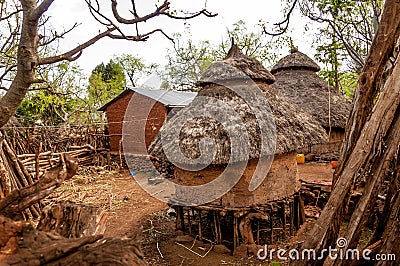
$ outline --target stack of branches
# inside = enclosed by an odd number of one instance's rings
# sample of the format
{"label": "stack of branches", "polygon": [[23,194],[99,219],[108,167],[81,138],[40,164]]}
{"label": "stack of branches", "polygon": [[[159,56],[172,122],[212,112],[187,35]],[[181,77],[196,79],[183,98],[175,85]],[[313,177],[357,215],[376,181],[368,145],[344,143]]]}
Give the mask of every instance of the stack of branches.
{"label": "stack of branches", "polygon": [[21,127],[14,125],[5,126],[3,134],[9,136],[10,144],[17,154],[24,154],[35,153],[39,148],[41,146],[43,150],[55,152],[64,152],[70,150],[72,146],[82,146],[88,144],[96,148],[106,148],[108,141],[108,137],[104,133],[104,126],[97,124],[92,124],[88,125],[66,125],[58,127],[48,126],[42,126],[36,125],[32,127]]}
{"label": "stack of branches", "polygon": [[[45,151],[47,152],[40,152],[25,154],[17,155],[21,162],[27,170],[27,172],[33,175],[37,178],[39,178],[47,171],[51,168],[59,164],[60,157],[61,153],[59,152]],[[71,151],[65,152],[64,153],[78,159],[79,165],[83,166],[86,165],[95,165],[104,166],[110,164],[110,155],[108,150],[103,148],[97,150],[91,145],[88,144],[83,146],[70,146]],[[39,152],[41,149],[39,145]]]}
{"label": "stack of branches", "polygon": [[[35,182],[41,179],[54,167],[60,164],[60,158],[63,153],[47,151],[48,152],[40,152],[42,147],[40,145],[36,153],[28,154],[16,155],[13,150],[6,137],[0,132],[0,199],[3,199],[14,191],[33,185]],[[110,156],[108,150],[103,148],[97,150],[93,147],[89,145],[83,146],[71,146],[72,151],[64,153],[76,159],[79,165],[98,165],[103,166],[110,163]],[[33,204],[20,213],[21,217],[26,220],[39,218],[42,207],[41,203],[39,202]]]}
{"label": "stack of branches", "polygon": [[[138,244],[138,238],[134,235],[130,237],[118,238],[103,238],[102,234],[105,230],[105,215],[96,207],[70,203],[58,203],[45,209],[41,215],[38,228],[34,228],[32,224],[20,220],[19,213],[31,208],[35,204],[50,194],[66,180],[74,176],[78,168],[78,161],[67,154],[59,154],[59,165],[53,167],[46,172],[43,177],[28,186],[14,190],[0,200],[0,251],[0,260],[6,265],[89,265],[97,264],[117,265],[146,265],[143,260],[143,255]],[[18,160],[14,153],[14,159]],[[5,173],[3,168],[1,174]]]}
{"label": "stack of branches", "polygon": [[[3,199],[10,194],[13,190],[17,190],[28,186],[33,184],[38,179],[29,173],[23,164],[18,158],[15,154],[10,146],[4,136],[0,132],[0,199]],[[38,218],[40,211],[40,207],[39,203],[35,203],[21,213],[23,218],[27,219],[32,218]]]}

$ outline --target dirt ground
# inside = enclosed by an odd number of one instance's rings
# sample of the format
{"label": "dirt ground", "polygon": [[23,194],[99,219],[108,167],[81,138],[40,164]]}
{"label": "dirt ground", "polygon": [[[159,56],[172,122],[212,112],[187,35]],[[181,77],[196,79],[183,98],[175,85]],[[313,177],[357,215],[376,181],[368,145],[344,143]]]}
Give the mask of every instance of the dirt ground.
{"label": "dirt ground", "polygon": [[310,163],[302,164],[298,164],[299,179],[310,183],[316,183],[331,184],[333,176],[334,170],[332,167],[330,163],[316,163],[312,162]]}
{"label": "dirt ground", "polygon": [[[176,235],[174,219],[166,214],[168,208],[167,204],[152,197],[139,186],[128,170],[108,171],[95,167],[81,169],[78,175],[67,181],[46,200],[53,201],[66,200],[98,206],[108,213],[108,222],[105,235],[121,237],[131,235],[142,229],[142,248],[147,262],[151,265],[236,265],[284,265],[284,263],[261,261],[254,257],[239,259],[235,258],[230,254],[220,254],[213,251],[209,243],[197,241],[183,244],[189,248],[193,245],[191,251],[175,242]],[[322,174],[328,181],[333,171],[326,166],[302,166],[303,178],[312,174],[316,177]],[[279,247],[288,248],[288,242],[292,245],[303,240],[313,220],[309,219],[297,235]],[[147,174],[138,172],[138,175]]]}

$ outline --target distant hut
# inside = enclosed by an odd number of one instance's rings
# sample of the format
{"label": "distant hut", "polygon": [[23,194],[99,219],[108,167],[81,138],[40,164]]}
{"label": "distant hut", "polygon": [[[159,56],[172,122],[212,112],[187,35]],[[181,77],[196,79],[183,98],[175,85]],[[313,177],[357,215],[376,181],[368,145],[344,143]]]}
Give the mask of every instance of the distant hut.
{"label": "distant hut", "polygon": [[[285,235],[287,214],[285,208],[293,210],[298,227],[302,221],[301,217],[302,209],[299,205],[298,191],[300,187],[297,171],[296,150],[311,144],[323,143],[327,139],[325,131],[309,114],[304,113],[282,96],[278,95],[270,85],[276,80],[257,60],[243,54],[237,46],[233,45],[224,60],[212,63],[197,83],[201,90],[192,102],[173,118],[189,116],[201,109],[201,96],[212,97],[221,101],[232,107],[235,112],[244,123],[248,134],[250,145],[248,157],[244,154],[236,157],[231,163],[236,164],[245,163],[245,169],[238,182],[232,189],[221,197],[209,203],[190,208],[199,211],[199,230],[195,230],[190,223],[194,219],[189,211],[189,231],[201,235],[206,233],[201,228],[201,212],[212,212],[215,231],[215,242],[220,244],[222,239],[233,242],[232,248],[237,248],[239,244],[238,229],[241,235],[242,243],[246,246],[256,244],[264,244],[267,239],[272,240],[273,236],[258,232],[256,241],[253,237],[250,220],[257,220],[267,227],[273,226],[272,212],[279,210],[281,214],[281,227]],[[231,155],[231,142],[227,132],[235,129],[236,124],[232,123],[225,128],[214,119],[207,117],[197,117],[187,121],[180,131],[179,143],[171,142],[162,144],[160,135],[166,127],[164,126],[151,145],[149,152],[155,159],[155,165],[161,171],[171,169],[166,174],[173,178],[173,182],[181,185],[192,186],[202,185],[216,179],[226,168]],[[271,147],[261,147],[261,134],[256,117],[247,102],[221,83],[236,85],[246,88],[248,82],[233,71],[227,71],[226,66],[240,70],[250,77],[268,101],[274,115],[276,128],[276,146],[275,155],[269,172],[261,173],[266,177],[260,185],[254,191],[249,191],[249,185],[263,150]],[[171,167],[164,151],[169,146],[180,146],[181,151],[189,158],[194,159],[199,158],[200,154],[199,143],[203,138],[210,138],[215,141],[216,149],[216,154],[213,161],[208,166],[201,170],[191,171],[176,167]],[[231,119],[218,105],[207,105],[202,109],[209,114],[219,114]],[[184,225],[182,208],[178,207],[177,229],[182,229]],[[179,204],[180,196],[185,197],[189,195],[180,195],[178,190],[171,200],[172,204]],[[187,162],[188,168],[195,167],[204,163],[203,161],[194,160]],[[227,174],[233,178],[238,175],[231,172]],[[194,191],[192,197],[202,197]],[[221,222],[227,231],[221,229]],[[296,208],[293,198],[297,199]],[[234,235],[230,235],[233,229]]]}
{"label": "distant hut", "polygon": [[321,69],[313,60],[303,53],[299,52],[297,48],[291,48],[291,53],[279,60],[277,64],[272,68],[271,73],[275,76],[276,81],[273,85],[278,91],[295,103],[304,111],[312,115],[325,129],[329,136],[329,139],[327,143],[312,146],[304,151],[321,155],[325,154],[326,158],[333,158],[337,157],[343,140],[346,123],[351,107],[351,101],[347,99],[333,87],[329,88],[327,83],[316,73]]}
{"label": "distant hut", "polygon": [[[108,129],[110,137],[110,148],[111,152],[117,152],[122,150],[122,141],[125,137],[125,143],[130,142],[130,145],[124,145],[124,153],[147,154],[147,149],[163,124],[167,120],[176,112],[191,102],[196,95],[194,92],[185,92],[169,91],[161,89],[156,90],[139,88],[128,88],[103,106],[98,110],[106,113],[108,124]],[[131,134],[123,136],[123,126],[129,128],[124,130]]]}

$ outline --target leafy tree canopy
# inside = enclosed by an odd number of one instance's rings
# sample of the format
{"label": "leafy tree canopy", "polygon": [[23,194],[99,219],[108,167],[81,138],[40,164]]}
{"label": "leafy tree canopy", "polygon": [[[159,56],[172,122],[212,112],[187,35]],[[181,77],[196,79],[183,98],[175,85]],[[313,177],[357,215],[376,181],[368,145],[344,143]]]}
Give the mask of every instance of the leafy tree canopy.
{"label": "leafy tree canopy", "polygon": [[277,59],[279,55],[279,50],[284,47],[289,46],[290,40],[287,36],[280,36],[275,38],[271,38],[261,33],[261,31],[257,32],[249,30],[244,21],[240,20],[227,30],[226,35],[221,43],[216,46],[208,41],[202,41],[196,42],[192,40],[192,37],[188,31],[183,34],[176,34],[175,39],[179,41],[174,44],[174,49],[169,51],[167,57],[168,62],[164,70],[160,73],[164,81],[162,86],[167,89],[186,90],[196,90],[194,83],[198,80],[200,76],[209,66],[212,62],[223,59],[231,46],[233,40],[245,54],[257,58],[267,67],[271,66]]}
{"label": "leafy tree canopy", "polygon": [[125,74],[122,65],[118,62],[111,59],[105,66],[104,63],[102,63],[96,66],[92,72],[89,78],[88,93],[88,101],[92,110],[98,109],[103,105],[115,97],[120,93],[126,88],[126,83]]}
{"label": "leafy tree canopy", "polygon": [[55,125],[61,123],[67,122],[73,113],[81,111],[86,108],[86,103],[84,100],[83,83],[86,77],[82,73],[82,71],[77,64],[65,61],[57,64],[55,67],[43,69],[37,75],[46,80],[43,84],[33,86],[24,99],[18,109],[16,114],[20,121],[28,125],[40,120],[44,122],[48,125]]}

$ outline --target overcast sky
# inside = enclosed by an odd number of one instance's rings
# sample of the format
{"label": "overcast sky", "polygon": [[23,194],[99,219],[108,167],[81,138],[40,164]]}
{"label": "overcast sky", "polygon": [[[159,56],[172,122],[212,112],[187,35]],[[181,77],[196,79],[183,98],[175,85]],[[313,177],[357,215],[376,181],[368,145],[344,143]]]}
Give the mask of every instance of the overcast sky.
{"label": "overcast sky", "polygon": [[[203,16],[188,21],[193,39],[198,40],[209,40],[213,43],[219,43],[226,34],[227,28],[239,20],[245,21],[248,28],[255,31],[261,31],[257,25],[260,19],[270,23],[279,22],[283,17],[281,0],[251,0],[243,1],[221,0],[171,0],[171,8],[175,10],[181,10],[194,11],[202,9],[206,2],[208,11],[218,13],[218,17],[208,18]],[[142,57],[145,61],[163,64],[166,60],[167,48],[172,48],[172,43],[160,34],[155,34],[145,42],[132,42],[105,38],[84,51],[82,56],[76,61],[84,70],[88,74],[97,65],[102,62],[107,62],[115,55],[126,53]],[[60,49],[66,51],[85,41],[106,28],[92,18],[89,12],[84,0],[70,0],[66,1],[55,1],[47,13],[51,18],[50,20],[55,29],[59,32],[72,26],[76,22],[81,23],[79,27],[64,38],[60,44]],[[306,20],[295,14],[291,20],[290,35],[294,40],[299,49],[312,57],[314,52],[311,48],[311,32],[305,32],[304,27]],[[163,17],[158,17],[142,25],[139,28],[142,33],[155,28],[161,28],[170,35],[177,32],[181,32],[185,29],[184,21],[179,21]],[[157,1],[151,0],[136,0],[137,9],[140,16],[154,11]],[[118,8],[123,16],[129,17],[130,0],[119,0]],[[110,0],[99,0],[102,10],[106,14],[110,14]],[[131,25],[126,31],[133,30]],[[284,55],[289,51],[281,51]]]}

